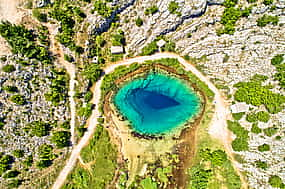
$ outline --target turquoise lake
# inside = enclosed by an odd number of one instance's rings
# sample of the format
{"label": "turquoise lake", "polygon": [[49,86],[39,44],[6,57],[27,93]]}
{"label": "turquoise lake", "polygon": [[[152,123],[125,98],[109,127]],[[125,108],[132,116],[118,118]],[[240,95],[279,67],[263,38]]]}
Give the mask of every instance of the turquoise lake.
{"label": "turquoise lake", "polygon": [[135,131],[141,134],[150,135],[154,135],[165,134],[182,125],[199,112],[200,106],[200,99],[194,90],[188,86],[184,81],[169,75],[160,73],[150,73],[144,78],[139,78],[125,84],[117,93],[114,98],[114,104],[118,109],[130,122],[134,130]]}

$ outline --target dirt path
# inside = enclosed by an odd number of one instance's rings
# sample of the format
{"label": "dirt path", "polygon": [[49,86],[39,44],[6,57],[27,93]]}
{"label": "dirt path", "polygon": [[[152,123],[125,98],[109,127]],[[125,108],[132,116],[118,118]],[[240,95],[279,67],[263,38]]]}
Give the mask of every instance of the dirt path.
{"label": "dirt path", "polygon": [[[236,168],[236,164],[233,160],[233,153],[230,147],[229,132],[227,131],[226,124],[227,119],[230,115],[229,109],[227,104],[217,88],[212,84],[210,80],[205,76],[197,69],[177,54],[169,53],[159,53],[149,56],[138,57],[124,60],[108,66],[104,70],[106,74],[113,72],[116,67],[123,65],[129,65],[136,62],[138,63],[142,63],[148,60],[152,60],[164,58],[177,58],[181,64],[185,67],[185,70],[190,71],[196,75],[202,81],[207,84],[210,89],[215,93],[214,101],[215,105],[215,112],[211,121],[210,126],[209,132],[212,137],[217,138],[224,144],[227,153],[232,161],[235,168],[237,172],[241,178],[243,188],[247,188],[247,185],[240,171]],[[64,183],[68,175],[72,170],[74,166],[82,148],[86,145],[91,137],[92,137],[96,127],[97,119],[100,114],[98,109],[101,93],[100,87],[102,83],[102,77],[96,84],[93,89],[92,87],[94,96],[93,95],[92,103],[96,105],[94,109],[90,118],[87,123],[88,129],[87,131],[79,142],[77,146],[75,146],[71,154],[70,158],[54,184],[53,189],[59,189]]]}
{"label": "dirt path", "polygon": [[63,66],[66,70],[70,78],[69,83],[69,94],[68,92],[70,105],[71,118],[70,123],[71,138],[71,142],[74,146],[76,142],[75,139],[75,129],[76,109],[76,104],[74,100],[75,91],[76,77],[76,70],[75,65],[64,60],[64,54],[62,49],[60,45],[58,45],[55,39],[55,32],[56,26],[48,23],[44,25],[48,28],[50,35],[51,51],[57,56],[58,63]]}

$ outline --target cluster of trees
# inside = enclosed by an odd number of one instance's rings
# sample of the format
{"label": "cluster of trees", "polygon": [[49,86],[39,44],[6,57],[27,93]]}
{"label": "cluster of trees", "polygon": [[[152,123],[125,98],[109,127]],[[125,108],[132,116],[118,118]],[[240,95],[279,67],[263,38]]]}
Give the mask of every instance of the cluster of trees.
{"label": "cluster of trees", "polygon": [[47,144],[44,144],[40,146],[38,150],[38,154],[39,160],[36,164],[37,167],[41,169],[44,168],[49,167],[52,163],[52,162],[56,157],[56,156],[53,152],[53,148],[52,146]]}
{"label": "cluster of trees", "polygon": [[107,5],[107,2],[104,0],[96,0],[94,4],[94,11],[97,11],[98,14],[106,18],[111,17],[112,14],[114,10],[114,8]]}
{"label": "cluster of trees", "polygon": [[221,150],[217,150],[211,151],[211,149],[207,148],[200,150],[199,153],[200,157],[205,161],[210,161],[212,165],[216,166],[220,166],[228,160],[227,157],[227,156],[225,152]]}
{"label": "cluster of trees", "polygon": [[83,75],[93,83],[97,81],[98,81],[101,76],[103,71],[100,65],[96,64],[91,64],[93,63],[85,65],[83,73]]}
{"label": "cluster of trees", "polygon": [[227,7],[224,11],[221,19],[221,23],[225,26],[224,27],[218,30],[217,33],[219,35],[224,34],[228,34],[233,35],[235,31],[235,26],[237,21],[242,17],[248,17],[251,12],[251,7],[245,8],[243,9],[239,8],[235,8],[236,2],[237,1],[233,1],[229,0],[230,1],[225,1],[225,4],[223,4]]}
{"label": "cluster of trees", "polygon": [[56,131],[58,132],[54,132],[52,136],[51,141],[52,142],[56,145],[57,148],[61,148],[68,147],[70,145],[70,141],[71,133],[67,131]]}
{"label": "cluster of trees", "polygon": [[11,95],[10,99],[12,102],[18,105],[22,105],[26,104],[26,100],[24,96],[17,94],[12,96]]}
{"label": "cluster of trees", "polygon": [[279,129],[275,126],[273,126],[268,128],[267,128],[263,130],[263,131],[265,135],[270,137],[277,133]]}
{"label": "cluster of trees", "polygon": [[53,70],[53,78],[51,78],[51,85],[49,86],[50,88],[49,90],[45,95],[46,100],[52,102],[55,106],[59,105],[60,102],[64,102],[66,99],[68,95],[68,87],[67,89],[68,81],[68,76],[65,71],[62,70],[60,71]]}
{"label": "cluster of trees", "polygon": [[257,123],[253,123],[251,128],[251,132],[257,134],[261,133],[262,131],[263,130],[258,127],[258,123],[256,122]]}
{"label": "cluster of trees", "polygon": [[124,46],[126,42],[125,41],[124,32],[122,30],[118,30],[118,32],[116,34],[112,35],[112,39],[111,39],[113,47],[114,46]]}
{"label": "cluster of trees", "polygon": [[191,181],[190,179],[191,188],[207,189],[209,184],[209,181],[212,179],[213,175],[213,171],[210,169],[205,169],[203,166],[199,165],[197,166],[192,168],[191,171],[190,176],[191,174]]}
{"label": "cluster of trees", "polygon": [[40,44],[41,44],[47,47],[49,46],[49,37],[48,39],[49,32],[47,27],[45,26],[39,26],[38,29],[38,37]]}
{"label": "cluster of trees", "polygon": [[168,6],[168,8],[169,12],[173,14],[178,14],[176,15],[181,16],[181,12],[176,11],[180,8],[178,3],[174,1],[171,1]]}
{"label": "cluster of trees", "polygon": [[152,15],[159,11],[158,7],[155,5],[152,6],[146,9],[144,13],[146,14],[144,15],[150,15],[151,14]]}
{"label": "cluster of trees", "polygon": [[0,130],[2,130],[4,128],[5,124],[5,117],[0,117]]}
{"label": "cluster of trees", "polygon": [[87,105],[81,107],[78,111],[78,115],[83,117],[87,118],[91,116],[94,105],[90,103],[85,104]]}
{"label": "cluster of trees", "polygon": [[31,136],[34,136],[41,137],[49,135],[49,133],[51,129],[51,128],[50,124],[42,121],[34,121],[28,125],[24,130],[29,132]]}
{"label": "cluster of trees", "polygon": [[277,72],[274,76],[274,79],[278,81],[279,81],[279,85],[284,89],[285,89],[285,69],[284,54],[278,54],[274,56],[271,60],[271,64],[276,67]]}
{"label": "cluster of trees", "polygon": [[268,24],[277,25],[279,21],[279,17],[278,16],[264,15],[263,16],[257,19],[257,26],[264,27]]}
{"label": "cluster of trees", "polygon": [[256,113],[251,113],[246,116],[246,120],[249,122],[255,122],[259,121],[264,122],[268,122],[270,118],[270,116],[268,112],[262,111],[260,111]]}
{"label": "cluster of trees", "polygon": [[45,64],[49,64],[53,61],[49,55],[48,50],[44,47],[36,44],[35,41],[35,36],[32,31],[31,31],[27,29],[23,26],[19,26],[11,24],[10,22],[6,21],[7,22],[2,22],[0,25],[0,35],[7,40],[8,44],[11,46],[12,50],[13,53],[30,58],[34,58],[44,63]]}
{"label": "cluster of trees", "polygon": [[247,82],[240,82],[234,85],[234,87],[238,88],[234,95],[235,100],[241,102],[245,102],[252,105],[257,106],[264,105],[270,114],[271,113],[276,113],[280,112],[283,108],[283,103],[285,103],[285,98],[283,95],[270,91],[267,86],[262,86],[262,82],[254,80]]}
{"label": "cluster of trees", "polygon": [[10,64],[6,65],[2,67],[2,71],[7,72],[5,73],[10,73],[16,71],[16,69],[14,65],[8,65]]}
{"label": "cluster of trees", "polygon": [[175,43],[169,40],[162,36],[158,37],[153,41],[147,45],[143,48],[141,53],[140,55],[144,56],[146,55],[150,55],[156,53],[159,49],[158,44],[157,46],[157,42],[161,39],[162,39],[167,42],[166,43],[162,48],[161,46],[161,51],[175,52],[175,47],[176,47]]}
{"label": "cluster of trees", "polygon": [[259,160],[255,161],[255,164],[257,168],[262,168],[260,169],[266,170],[268,168],[268,164],[264,161]]}
{"label": "cluster of trees", "polygon": [[76,19],[80,22],[87,16],[79,9],[81,8],[70,6],[72,5],[65,4],[62,6],[60,1],[56,1],[53,5],[53,9],[49,14],[52,18],[60,22],[61,29],[58,35],[57,34],[57,39],[60,43],[74,51],[79,54],[81,54],[83,50],[82,47],[76,45],[74,41],[74,33],[75,35],[74,28],[76,21],[73,19],[78,18]]}
{"label": "cluster of trees", "polygon": [[233,113],[232,115],[235,121],[236,119],[237,121],[241,119],[245,113],[246,112],[242,112],[238,113]]}
{"label": "cluster of trees", "polygon": [[249,132],[241,126],[238,122],[234,121],[227,120],[228,128],[228,129],[233,132],[236,136],[235,140],[233,141],[232,142],[232,147],[234,151],[247,151],[249,147],[248,146]]}
{"label": "cluster of trees", "polygon": [[15,150],[11,153],[15,156],[13,157],[20,158],[24,157],[24,150],[18,149],[16,150]]}

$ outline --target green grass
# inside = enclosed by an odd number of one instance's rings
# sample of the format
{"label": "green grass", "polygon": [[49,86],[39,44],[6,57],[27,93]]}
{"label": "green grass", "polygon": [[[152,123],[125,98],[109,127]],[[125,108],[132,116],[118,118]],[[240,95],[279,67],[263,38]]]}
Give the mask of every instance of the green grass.
{"label": "green grass", "polygon": [[102,125],[98,125],[95,132],[93,137],[88,145],[81,151],[81,156],[85,164],[90,163],[90,170],[81,167],[79,163],[68,177],[67,182],[63,188],[66,189],[74,188],[87,189],[91,188],[94,189],[101,189],[106,187],[112,180],[114,176],[115,171],[117,167],[117,151],[116,147],[111,143],[109,135],[106,129],[104,129]]}

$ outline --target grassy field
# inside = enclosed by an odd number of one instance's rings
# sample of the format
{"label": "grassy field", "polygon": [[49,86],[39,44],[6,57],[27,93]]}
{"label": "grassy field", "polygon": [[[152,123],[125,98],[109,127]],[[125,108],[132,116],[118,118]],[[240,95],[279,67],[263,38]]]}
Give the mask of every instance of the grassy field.
{"label": "grassy field", "polygon": [[68,177],[67,181],[63,188],[64,189],[70,189],[74,188],[87,189],[91,188],[94,189],[101,189],[106,187],[112,180],[114,176],[115,171],[117,167],[117,149],[115,145],[111,143],[109,135],[106,129],[104,129],[102,125],[98,125],[96,129],[95,133],[92,139],[88,145],[82,150],[81,154],[84,164],[83,166],[79,161],[76,166],[72,172]]}

